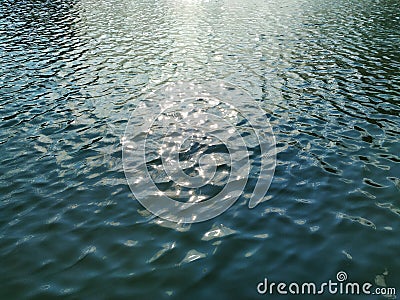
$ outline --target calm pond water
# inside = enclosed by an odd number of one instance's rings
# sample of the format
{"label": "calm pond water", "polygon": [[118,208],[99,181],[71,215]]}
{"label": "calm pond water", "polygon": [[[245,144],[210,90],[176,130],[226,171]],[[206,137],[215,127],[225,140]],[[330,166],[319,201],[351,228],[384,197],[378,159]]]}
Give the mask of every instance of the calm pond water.
{"label": "calm pond water", "polygon": [[[257,284],[265,278],[277,282],[325,282],[336,279],[338,271],[346,271],[349,281],[400,288],[400,105],[400,1],[359,0],[254,0],[248,1],[146,0],[2,0],[0,4],[0,196],[0,299],[44,299],[58,297],[77,299],[242,299],[267,298],[257,294]],[[246,193],[226,212],[214,219],[197,224],[176,226],[151,215],[134,199],[123,173],[121,140],[129,117],[138,102],[147,92],[169,82],[198,79],[223,80],[237,85],[248,91],[266,112],[276,137],[277,161],[275,175],[264,203],[248,210]],[[352,297],[336,295],[335,299],[348,299]],[[371,294],[364,299],[382,299]]]}

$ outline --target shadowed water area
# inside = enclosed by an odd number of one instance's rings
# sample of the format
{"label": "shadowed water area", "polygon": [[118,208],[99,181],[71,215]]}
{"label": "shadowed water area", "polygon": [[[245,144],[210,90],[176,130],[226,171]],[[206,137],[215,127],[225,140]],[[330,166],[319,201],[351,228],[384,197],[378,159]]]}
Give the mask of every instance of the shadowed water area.
{"label": "shadowed water area", "polygon": [[[400,288],[400,70],[400,5],[399,1],[343,0],[190,1],[96,0],[65,1],[1,0],[0,9],[0,299],[47,299],[58,297],[73,299],[238,299],[268,298],[257,294],[257,284],[266,277],[272,281],[320,283],[335,279],[338,271],[345,271],[352,282],[370,282],[376,285]],[[129,118],[137,104],[148,92],[170,82],[203,79],[226,81],[245,89],[264,110],[275,133],[277,154],[275,175],[264,201],[253,209],[247,207],[250,191],[246,190],[234,205],[217,218],[197,224],[178,225],[153,217],[134,199],[124,175],[121,140]],[[199,157],[223,146],[200,140],[180,156]],[[163,174],[156,179],[171,197],[179,198]],[[216,183],[201,191],[211,197],[222,188]],[[161,158],[155,154],[149,160],[149,170],[154,173]],[[222,182],[228,167],[223,164],[217,171]],[[364,299],[383,299],[375,294]],[[353,299],[339,294],[338,299]],[[251,158],[257,162],[257,152]]]}

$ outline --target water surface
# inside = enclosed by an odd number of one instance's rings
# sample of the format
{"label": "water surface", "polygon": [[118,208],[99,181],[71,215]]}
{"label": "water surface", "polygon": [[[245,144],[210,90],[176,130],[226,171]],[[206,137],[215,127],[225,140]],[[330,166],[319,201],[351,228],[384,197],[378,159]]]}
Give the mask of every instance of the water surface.
{"label": "water surface", "polygon": [[[0,178],[0,299],[67,297],[79,299],[163,299],[252,299],[258,297],[255,285],[265,277],[274,281],[327,281],[335,278],[338,271],[346,271],[351,281],[370,282],[400,288],[400,192],[400,106],[400,6],[398,1],[323,0],[213,1],[166,0],[156,1],[127,0],[35,1],[2,0],[0,4],[0,151],[1,155]],[[267,113],[276,136],[278,154],[275,176],[264,202],[252,210],[248,210],[246,193],[233,207],[219,217],[199,224],[175,226],[152,216],[133,198],[124,176],[121,155],[121,139],[129,116],[139,100],[149,91],[169,82],[197,79],[224,80],[245,88]]]}

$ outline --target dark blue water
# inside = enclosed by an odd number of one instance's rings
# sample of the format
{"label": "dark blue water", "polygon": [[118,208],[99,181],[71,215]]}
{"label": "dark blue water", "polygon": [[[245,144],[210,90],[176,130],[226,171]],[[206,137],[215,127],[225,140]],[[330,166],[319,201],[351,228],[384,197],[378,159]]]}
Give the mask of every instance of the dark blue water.
{"label": "dark blue water", "polygon": [[[42,299],[60,297],[75,299],[240,299],[267,298],[257,294],[256,285],[266,277],[272,281],[320,283],[335,279],[338,271],[346,271],[350,281],[400,288],[400,105],[400,5],[398,1],[320,0],[188,1],[95,0],[67,1],[2,0],[0,4],[0,268],[0,299]],[[121,140],[129,117],[138,102],[149,91],[169,82],[194,79],[225,80],[242,87],[260,104],[270,118],[277,142],[277,164],[274,178],[264,202],[252,210],[248,209],[246,194],[225,213],[214,219],[199,224],[175,225],[151,215],[134,199],[123,173]],[[326,299],[350,299],[349,295],[325,295]],[[374,294],[364,299],[382,299]],[[292,298],[274,295],[278,299]]]}

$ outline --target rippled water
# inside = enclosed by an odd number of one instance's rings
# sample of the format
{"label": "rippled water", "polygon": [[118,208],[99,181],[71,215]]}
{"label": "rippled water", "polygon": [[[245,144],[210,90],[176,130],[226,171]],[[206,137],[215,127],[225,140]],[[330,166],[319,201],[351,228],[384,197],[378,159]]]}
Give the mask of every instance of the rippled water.
{"label": "rippled water", "polygon": [[[329,281],[341,270],[346,271],[351,281],[368,282],[400,288],[400,167],[400,106],[400,5],[398,1],[320,0],[189,1],[96,0],[66,1],[3,0],[0,4],[0,113],[1,193],[0,226],[0,299],[69,297],[78,299],[159,298],[251,299],[257,297],[256,285],[265,277],[273,281]],[[229,81],[247,90],[267,113],[275,133],[278,153],[275,175],[265,201],[254,209],[248,209],[246,195],[219,217],[199,224],[175,226],[152,216],[133,198],[123,172],[121,139],[129,117],[136,105],[146,94],[168,82],[199,79]],[[372,295],[367,299],[381,299]]]}

